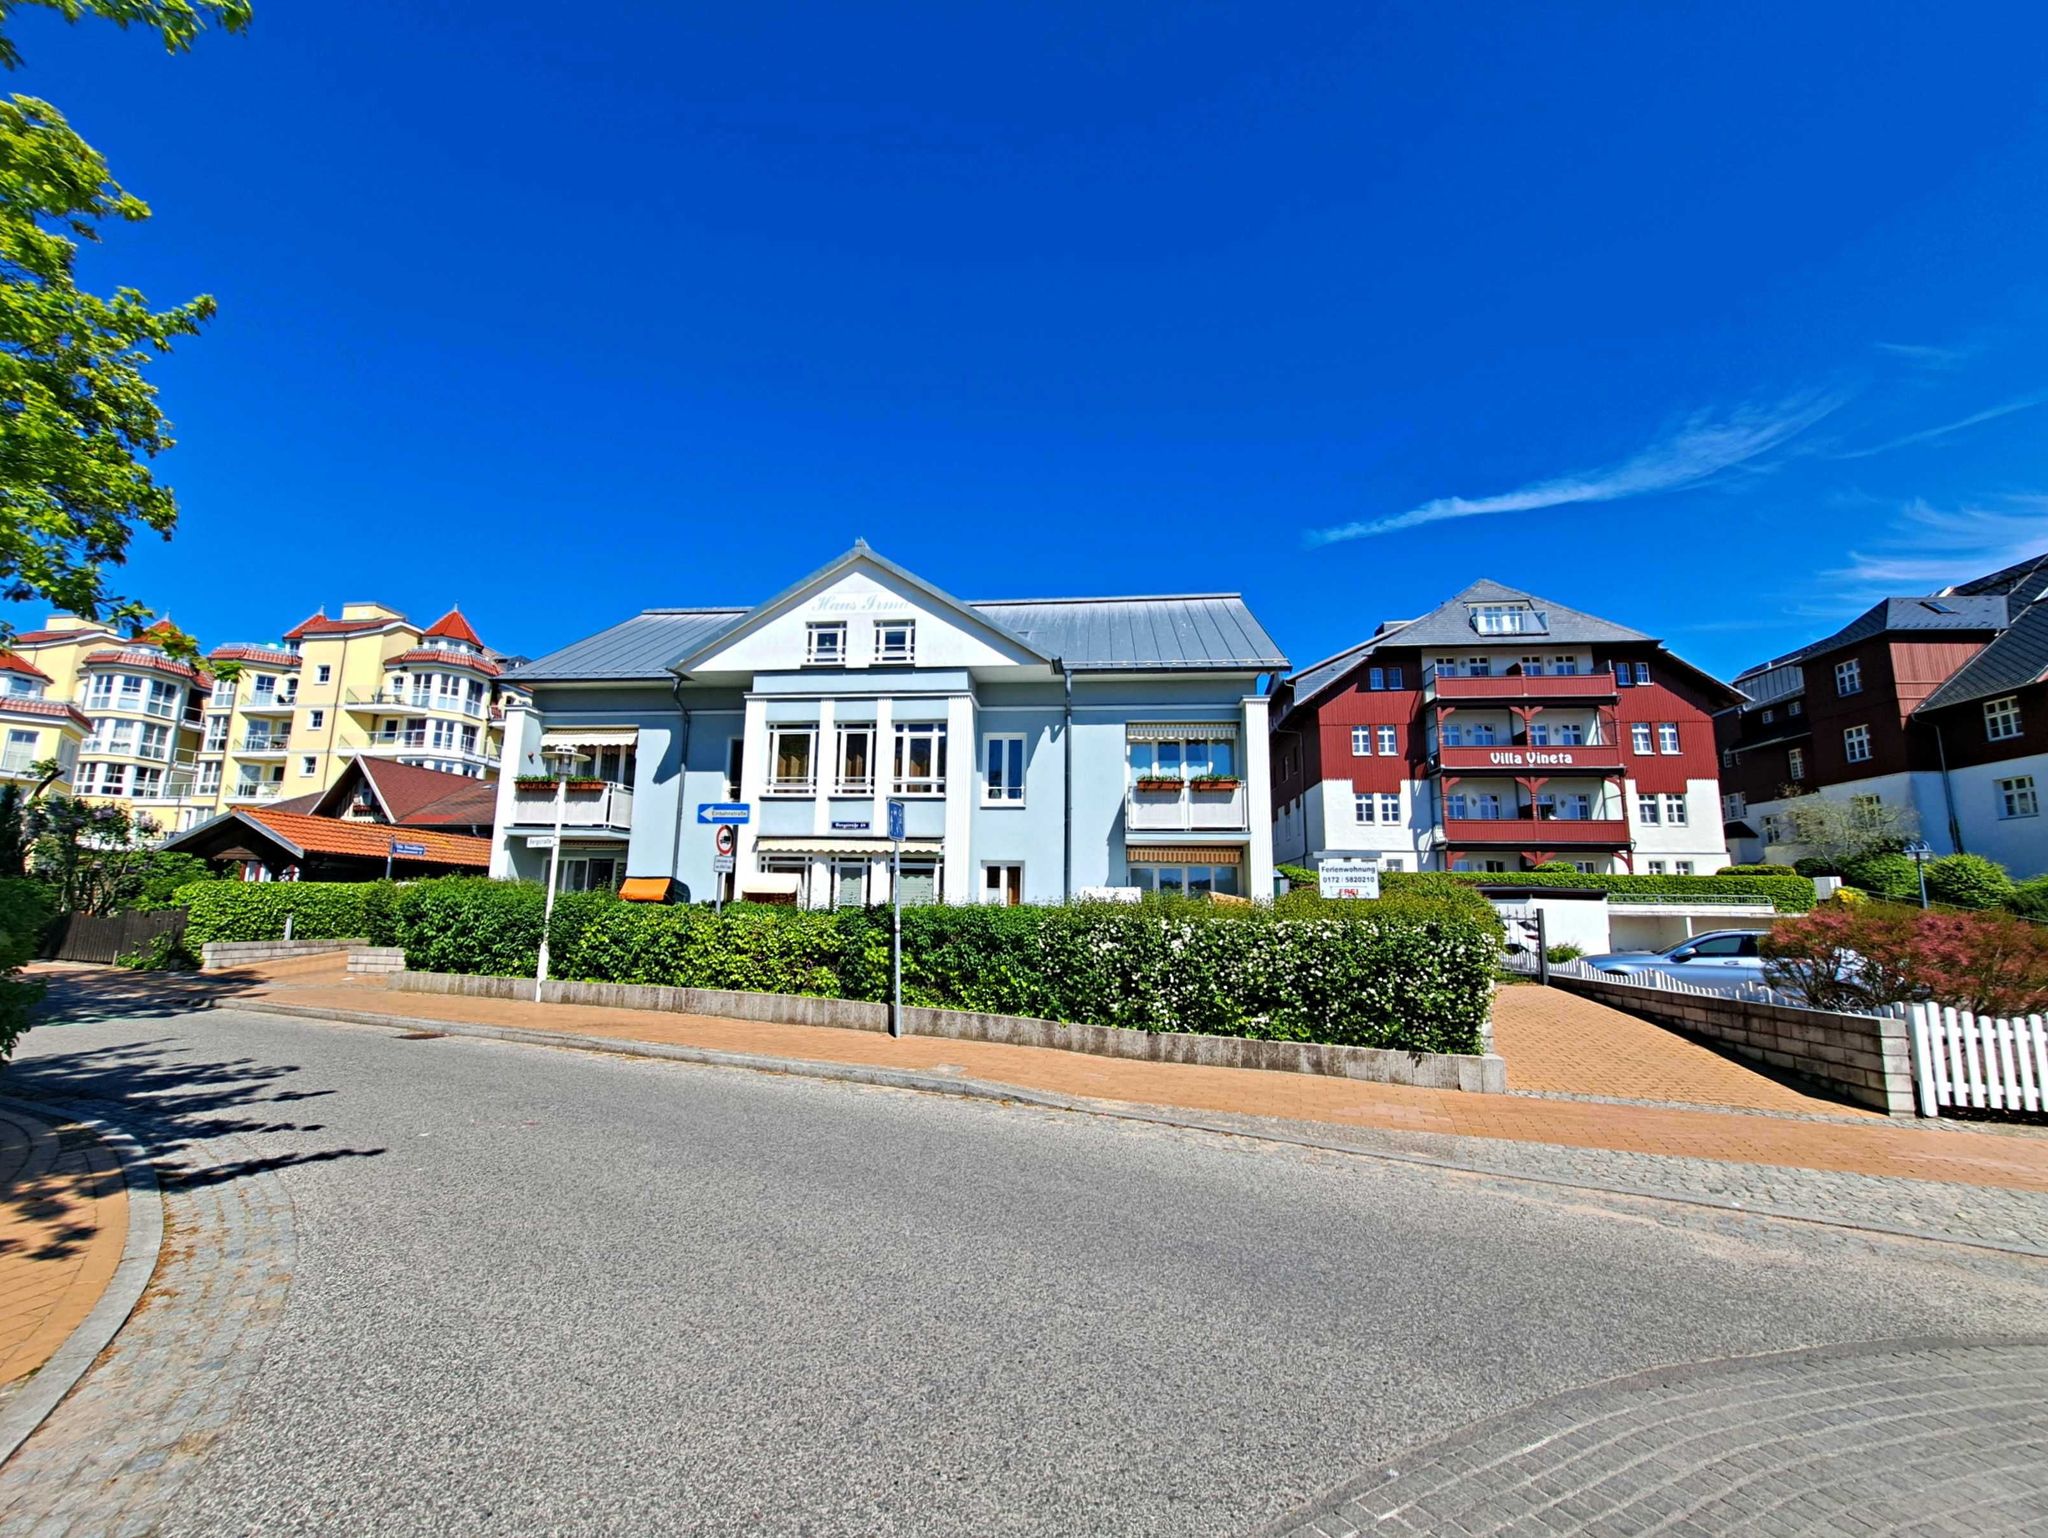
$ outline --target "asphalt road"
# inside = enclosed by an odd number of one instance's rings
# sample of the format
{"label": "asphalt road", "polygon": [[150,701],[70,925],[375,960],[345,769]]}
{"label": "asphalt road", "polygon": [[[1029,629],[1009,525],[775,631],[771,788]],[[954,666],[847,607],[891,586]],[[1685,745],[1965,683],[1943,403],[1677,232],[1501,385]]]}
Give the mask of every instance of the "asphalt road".
{"label": "asphalt road", "polygon": [[[2021,1260],[1109,1120],[775,1076],[223,1012],[39,1028],[0,1087],[78,1101],[129,1096],[129,1117],[193,1137],[227,1134],[290,1193],[291,1289],[228,1425],[179,1492],[167,1533],[1222,1534],[1248,1532],[1361,1470],[1491,1413],[1622,1373],[1821,1343],[2048,1329],[2048,1270]],[[208,1255],[184,1253],[162,1275],[170,1289]]]}

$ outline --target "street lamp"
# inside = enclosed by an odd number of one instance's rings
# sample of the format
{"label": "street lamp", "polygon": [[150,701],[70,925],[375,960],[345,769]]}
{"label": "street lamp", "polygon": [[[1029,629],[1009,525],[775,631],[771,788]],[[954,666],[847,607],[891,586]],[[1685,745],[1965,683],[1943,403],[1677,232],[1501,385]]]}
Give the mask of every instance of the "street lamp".
{"label": "street lamp", "polygon": [[1923,840],[1915,839],[1904,846],[1903,853],[1912,858],[1915,864],[1918,881],[1920,906],[1925,910],[1929,905],[1924,866],[1924,862],[1933,852],[1932,847]]}
{"label": "street lamp", "polygon": [[540,941],[536,977],[535,1002],[540,1003],[549,967],[548,935],[556,896],[566,795],[566,785],[571,769],[586,756],[569,744],[542,748],[541,757],[555,769],[554,831],[550,851],[543,929]]}

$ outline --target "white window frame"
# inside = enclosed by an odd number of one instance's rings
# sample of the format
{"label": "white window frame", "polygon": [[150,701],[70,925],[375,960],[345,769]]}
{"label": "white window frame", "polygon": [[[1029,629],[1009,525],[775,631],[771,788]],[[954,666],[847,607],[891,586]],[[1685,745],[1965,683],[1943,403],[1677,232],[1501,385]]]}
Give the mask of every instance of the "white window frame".
{"label": "white window frame", "polygon": [[2019,738],[2024,730],[2018,697],[2014,695],[1986,701],[1983,708],[1987,741],[2005,741]]}
{"label": "white window frame", "polygon": [[[771,796],[814,796],[817,789],[817,746],[818,730],[815,724],[770,724],[766,729],[769,778],[763,792]],[[785,738],[802,738],[806,744],[805,762],[809,770],[802,780],[778,778],[777,766],[781,756],[781,744]]]}
{"label": "white window frame", "polygon": [[1662,756],[1678,755],[1682,753],[1682,740],[1677,723],[1662,722],[1657,724],[1658,751]]}
{"label": "white window frame", "polygon": [[1374,792],[1354,792],[1354,820],[1361,825],[1370,825],[1376,823],[1377,798]]}
{"label": "white window frame", "polygon": [[1639,793],[1637,805],[1637,822],[1643,826],[1661,826],[1661,806],[1656,793]]}
{"label": "white window frame", "polygon": [[1024,861],[982,861],[980,868],[980,878],[977,890],[977,900],[985,905],[1010,906],[1005,897],[1003,884],[1000,880],[992,887],[990,878],[1002,872],[1014,871],[1016,875],[1017,906],[1027,902]]}
{"label": "white window frame", "polygon": [[[864,796],[873,794],[875,782],[877,724],[872,722],[842,723],[836,727],[832,775],[833,794],[838,795]],[[863,776],[849,774],[847,767],[847,751],[850,738],[865,736],[867,740],[867,773]]]}
{"label": "white window frame", "polygon": [[1869,762],[1872,757],[1872,749],[1868,725],[1860,724],[1843,729],[1844,762],[1853,763]]}
{"label": "white window frame", "polygon": [[1680,793],[1665,793],[1663,797],[1664,825],[1670,827],[1680,827],[1689,826],[1689,808],[1685,794]]}
{"label": "white window frame", "polygon": [[1400,752],[1397,727],[1393,725],[1381,725],[1375,729],[1377,753],[1382,756],[1398,756]]}
{"label": "white window frame", "polygon": [[325,718],[325,711],[321,709],[313,709],[309,713],[307,726],[310,731],[324,728]]}
{"label": "white window frame", "polygon": [[301,775],[305,777],[315,777],[318,772],[318,755],[301,755]]}
{"label": "white window frame", "polygon": [[[877,664],[914,665],[916,648],[916,625],[914,620],[879,620],[874,624],[874,659]],[[891,644],[887,638],[895,631],[900,631],[904,634],[900,646]]]}
{"label": "white window frame", "polygon": [[1373,750],[1372,741],[1373,731],[1370,726],[1360,725],[1351,728],[1351,754],[1355,757],[1372,756]]}
{"label": "white window frame", "polygon": [[1803,748],[1796,746],[1787,749],[1787,766],[1788,778],[1793,785],[1803,783],[1805,779],[1805,753]]}
{"label": "white window frame", "polygon": [[332,664],[317,664],[316,669],[316,684],[326,684],[332,680]]}
{"label": "white window frame", "polygon": [[1993,783],[1998,800],[1998,816],[2001,821],[2039,816],[2039,799],[2034,777],[2027,775],[2000,779]]}
{"label": "white window frame", "polygon": [[1655,750],[1655,736],[1652,723],[1644,721],[1630,723],[1632,753],[1640,755],[1653,755]]}
{"label": "white window frame", "polygon": [[[847,662],[847,624],[843,621],[831,622],[811,622],[807,624],[805,665],[817,667],[844,667]],[[830,646],[820,644],[829,640]]]}
{"label": "white window frame", "polygon": [[1851,658],[1837,663],[1834,670],[1837,697],[1846,697],[1862,692],[1860,659]]}
{"label": "white window frame", "polygon": [[[894,725],[891,764],[893,789],[898,796],[942,797],[945,792],[947,769],[947,727],[942,722],[901,722]],[[903,772],[910,745],[919,738],[928,738],[931,743],[930,759],[932,772],[929,776],[908,777]]]}
{"label": "white window frame", "polygon": [[[1020,807],[1025,804],[1026,758],[1027,737],[1024,733],[1003,732],[985,734],[983,738],[982,765],[982,805],[992,807]],[[999,746],[1007,749],[1014,744],[1015,785],[999,785],[996,771],[996,751]],[[1003,778],[1008,779],[1007,762]]]}

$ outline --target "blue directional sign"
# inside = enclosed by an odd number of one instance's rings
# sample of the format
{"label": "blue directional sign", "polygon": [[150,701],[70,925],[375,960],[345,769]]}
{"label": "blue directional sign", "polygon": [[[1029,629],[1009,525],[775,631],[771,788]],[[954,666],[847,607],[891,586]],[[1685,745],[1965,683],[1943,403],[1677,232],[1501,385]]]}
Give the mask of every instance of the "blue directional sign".
{"label": "blue directional sign", "polygon": [[898,800],[889,800],[887,804],[887,821],[888,837],[893,840],[900,841],[905,838],[905,804]]}
{"label": "blue directional sign", "polygon": [[701,824],[744,824],[751,821],[751,809],[748,803],[700,803],[697,808],[697,821]]}
{"label": "blue directional sign", "polygon": [[393,841],[390,846],[390,853],[395,856],[403,855],[424,857],[427,853],[427,847],[422,843]]}

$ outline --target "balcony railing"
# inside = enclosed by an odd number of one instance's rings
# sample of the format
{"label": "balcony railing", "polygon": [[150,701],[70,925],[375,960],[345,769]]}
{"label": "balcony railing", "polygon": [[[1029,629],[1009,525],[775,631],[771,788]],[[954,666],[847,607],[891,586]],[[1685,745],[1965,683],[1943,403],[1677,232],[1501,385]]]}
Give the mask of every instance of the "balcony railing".
{"label": "balcony railing", "polygon": [[815,796],[817,789],[817,783],[814,777],[807,776],[803,777],[787,776],[772,778],[765,787],[765,793],[772,796],[794,797]]}
{"label": "balcony railing", "polygon": [[367,749],[378,756],[418,755],[460,760],[487,767],[496,767],[500,762],[499,754],[487,750],[481,745],[466,747],[434,738],[428,731],[399,729],[370,733],[367,739]]}
{"label": "balcony railing", "polygon": [[1132,832],[1241,831],[1248,828],[1248,797],[1242,781],[1206,785],[1188,780],[1169,785],[1149,781],[1133,785],[1127,793],[1126,829]]}
{"label": "balcony railing", "polygon": [[351,710],[364,711],[404,710],[457,714],[474,719],[483,719],[489,710],[485,702],[425,692],[379,691],[368,693],[350,692],[347,705]]}
{"label": "balcony railing", "polygon": [[1463,700],[1618,700],[1619,689],[1611,672],[1594,672],[1567,675],[1510,673],[1497,675],[1475,675],[1441,671],[1433,665],[1425,665],[1422,676],[1424,702],[1437,698]]}
{"label": "balcony railing", "polygon": [[296,709],[296,696],[257,692],[241,704],[245,714],[290,713]]}
{"label": "balcony railing", "polygon": [[[564,828],[631,829],[633,792],[631,787],[621,783],[607,782],[600,791],[567,791],[562,801],[561,820]],[[556,795],[553,789],[515,786],[512,818],[517,825],[553,827],[556,813]]]}
{"label": "balcony railing", "polygon": [[274,782],[238,783],[229,794],[229,800],[243,801],[276,799],[281,795],[282,783]]}
{"label": "balcony railing", "polygon": [[289,736],[283,734],[267,736],[244,736],[237,749],[238,754],[246,756],[281,754],[288,750]]}
{"label": "balcony railing", "polygon": [[1536,818],[1525,809],[1520,816],[1490,818],[1445,816],[1442,823],[1446,840],[1450,845],[1503,844],[1526,847],[1585,846],[1619,847],[1628,844],[1630,837],[1627,821],[1617,818]]}

